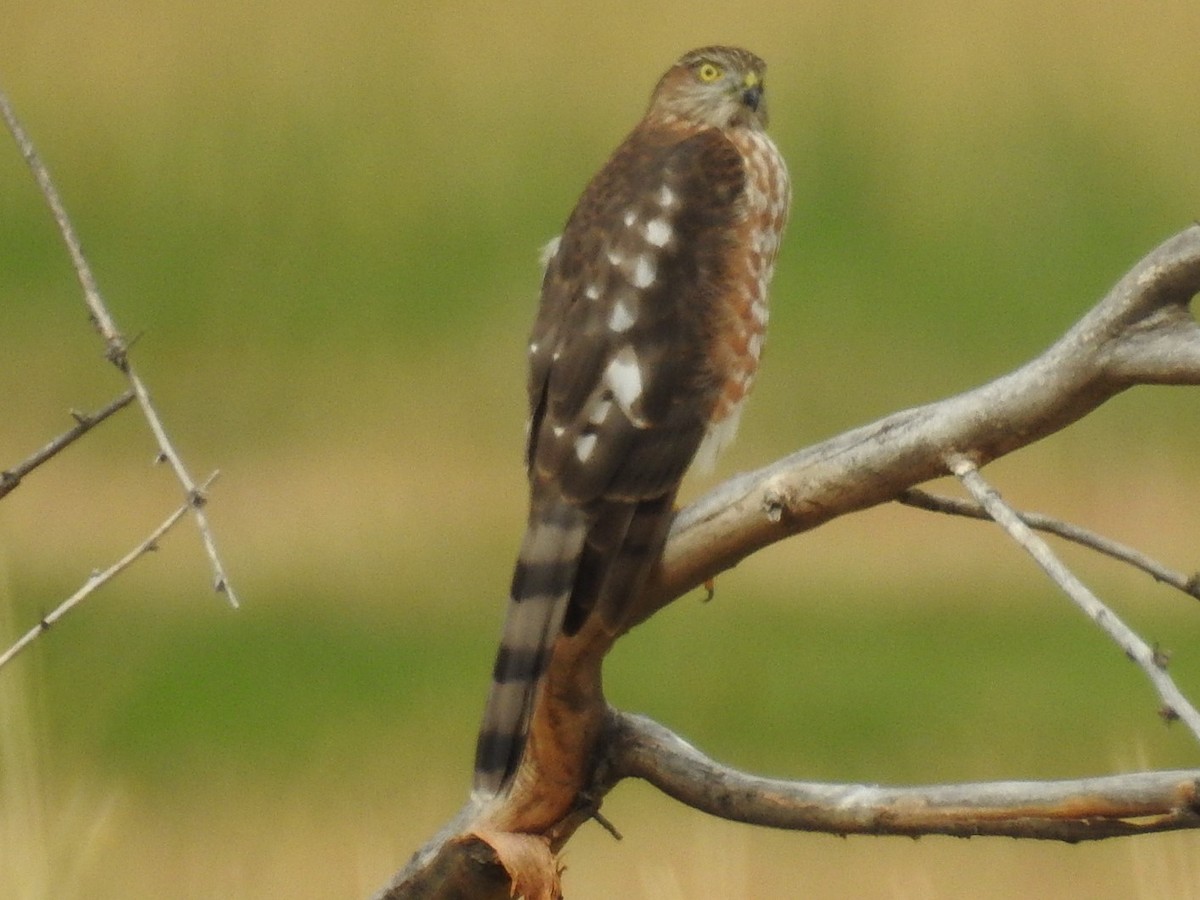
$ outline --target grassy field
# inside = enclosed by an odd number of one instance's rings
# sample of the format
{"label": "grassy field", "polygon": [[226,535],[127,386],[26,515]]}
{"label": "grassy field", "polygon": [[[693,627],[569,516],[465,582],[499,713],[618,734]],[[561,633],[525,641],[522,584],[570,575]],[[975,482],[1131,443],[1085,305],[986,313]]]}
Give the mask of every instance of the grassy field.
{"label": "grassy field", "polygon": [[[0,3],[0,78],[58,180],[109,301],[178,443],[199,474],[221,468],[209,511],[244,606],[235,614],[204,589],[210,577],[190,526],[0,673],[0,898],[357,898],[376,888],[461,802],[511,562],[522,522],[523,345],[536,293],[536,248],[557,230],[584,181],[638,116],[658,72],[682,50],[712,41],[742,42],[770,60],[773,129],[794,173],[795,211],[779,267],[765,369],[725,475],[898,408],[959,391],[1016,365],[1056,338],[1139,257],[1200,212],[1200,119],[1195,115],[1200,9],[1184,2],[1102,7],[1085,3],[761,3],[748,10],[710,3],[504,4],[258,3]],[[608,691],[616,704],[655,715],[719,758],[771,775],[900,783],[1067,776],[1196,764],[1185,732],[1161,725],[1145,680],[991,528],[885,508],[767,550],[720,579],[714,603],[688,597],[621,643],[608,666]],[[1200,897],[1200,843],[1188,834],[1071,848],[988,841],[847,839],[771,833],[703,818],[638,785],[621,785],[605,808],[627,840],[585,827],[565,856],[571,898]],[[1197,399],[1192,390],[1133,390],[1068,431],[988,469],[1014,503],[1077,519],[1188,570],[1196,567]],[[0,502],[0,641],[15,635],[147,533],[179,499],[135,413],[126,412]],[[49,220],[17,153],[0,148],[0,469],[15,463],[68,425],[66,410],[97,408],[117,393]],[[1113,565],[1070,551],[1082,574],[1150,639],[1174,650],[1172,672],[1200,693],[1200,627],[1189,603]]]}

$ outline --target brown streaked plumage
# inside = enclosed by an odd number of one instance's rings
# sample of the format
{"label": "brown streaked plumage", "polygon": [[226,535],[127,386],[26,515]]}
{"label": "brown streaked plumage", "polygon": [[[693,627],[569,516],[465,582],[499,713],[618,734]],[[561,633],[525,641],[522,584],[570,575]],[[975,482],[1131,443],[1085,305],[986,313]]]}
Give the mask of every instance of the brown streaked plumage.
{"label": "brown streaked plumage", "polygon": [[709,464],[732,436],[758,364],[767,316],[767,291],[791,196],[786,167],[765,131],[764,61],[740,48],[709,47],[687,53],[660,78],[644,117],[586,188],[559,237],[547,247],[540,303],[529,346],[530,426],[527,451],[531,496],[528,523],[512,581],[510,601],[476,752],[475,787],[480,794],[505,790],[520,763],[541,677],[559,634],[572,634],[592,615],[616,633],[624,624],[625,609],[661,553],[679,484],[694,458]]}

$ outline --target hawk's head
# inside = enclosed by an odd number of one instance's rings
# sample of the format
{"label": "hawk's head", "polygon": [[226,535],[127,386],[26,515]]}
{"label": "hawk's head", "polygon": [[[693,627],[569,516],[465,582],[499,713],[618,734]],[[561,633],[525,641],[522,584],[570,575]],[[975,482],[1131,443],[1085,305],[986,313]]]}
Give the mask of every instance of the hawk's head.
{"label": "hawk's head", "polygon": [[767,111],[764,93],[766,64],[761,58],[743,49],[731,47],[713,46],[692,51],[684,55],[661,78],[651,98],[650,113],[657,116],[676,117],[692,123],[722,128],[737,126],[763,129],[767,123]]}

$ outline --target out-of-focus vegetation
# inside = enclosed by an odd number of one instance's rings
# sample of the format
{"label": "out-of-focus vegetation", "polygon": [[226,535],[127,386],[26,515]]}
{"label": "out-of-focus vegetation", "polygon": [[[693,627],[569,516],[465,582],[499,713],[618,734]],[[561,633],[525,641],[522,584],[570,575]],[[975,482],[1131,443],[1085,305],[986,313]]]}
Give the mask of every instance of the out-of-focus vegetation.
{"label": "out-of-focus vegetation", "polygon": [[[635,120],[659,71],[686,48],[715,41],[743,43],[770,60],[773,129],[793,169],[796,207],[777,276],[768,358],[738,445],[721,471],[752,466],[877,415],[965,388],[1029,358],[1082,313],[1137,258],[1200,211],[1199,10],[1194,4],[909,3],[606,4],[145,3],[0,4],[0,77],[62,189],[108,299],[179,445],[200,474],[221,467],[209,512],[246,608],[234,614],[203,589],[209,577],[190,526],[0,673],[0,895],[19,897],[357,897],[378,885],[461,801],[510,565],[522,522],[523,345],[536,293],[536,248],[556,231],[586,179]],[[721,579],[712,605],[687,598],[621,643],[608,669],[613,702],[655,714],[719,757],[763,772],[837,780],[896,781],[1069,776],[1133,767],[1194,765],[1195,750],[1180,730],[1161,727],[1141,678],[987,526],[880,509],[764,552]],[[606,809],[629,839],[619,845],[585,829],[567,852],[572,897],[1187,896],[1200,881],[1192,835],[1074,848],[992,843],[833,841],[711,822],[637,786],[621,786]],[[1195,566],[1197,397],[1191,390],[1136,390],[1067,432],[991,469],[1014,502],[1075,518],[1187,568]],[[0,637],[13,636],[150,530],[179,497],[133,410],[85,440],[0,503]],[[67,408],[97,408],[121,388],[89,329],[67,262],[21,159],[0,144],[0,467],[11,465],[68,425]],[[1069,556],[1152,639],[1173,650],[1176,677],[1200,693],[1200,644],[1194,612],[1184,601],[1086,553]]]}

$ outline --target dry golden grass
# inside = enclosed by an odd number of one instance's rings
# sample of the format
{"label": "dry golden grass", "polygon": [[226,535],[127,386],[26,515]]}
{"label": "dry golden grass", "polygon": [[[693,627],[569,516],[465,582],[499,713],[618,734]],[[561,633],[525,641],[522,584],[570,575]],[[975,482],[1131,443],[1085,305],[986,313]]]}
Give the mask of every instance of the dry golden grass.
{"label": "dry golden grass", "polygon": [[[1196,835],[1168,835],[1134,842],[1070,847],[991,840],[834,838],[764,832],[699,816],[636,789],[623,788],[608,809],[626,836],[619,844],[595,827],[584,829],[564,854],[568,896],[582,900],[618,897],[673,900],[894,898],[898,900],[1002,900],[1032,896],[1113,900],[1186,900],[1200,896],[1199,844]],[[5,845],[6,897],[22,900],[78,896],[95,900],[171,896],[233,900],[244,898],[359,898],[369,895],[429,832],[444,800],[435,783],[403,805],[359,794],[306,793],[306,786],[267,795],[241,789],[227,792],[224,804],[191,804],[186,793],[170,797],[133,796],[119,788],[61,805],[42,844],[28,835]],[[13,821],[9,806],[3,815],[7,827],[29,826],[28,820]]]}

